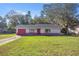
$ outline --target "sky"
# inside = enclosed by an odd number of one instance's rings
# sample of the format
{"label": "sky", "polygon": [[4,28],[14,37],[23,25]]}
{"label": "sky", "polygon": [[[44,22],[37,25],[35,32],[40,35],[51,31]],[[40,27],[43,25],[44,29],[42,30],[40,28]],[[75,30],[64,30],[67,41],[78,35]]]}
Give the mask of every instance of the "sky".
{"label": "sky", "polygon": [[25,12],[27,13],[27,11],[31,11],[31,14],[33,18],[35,15],[39,16],[40,14],[40,12],[43,8],[43,4],[41,3],[0,3],[0,16],[4,16],[11,10],[15,10]]}

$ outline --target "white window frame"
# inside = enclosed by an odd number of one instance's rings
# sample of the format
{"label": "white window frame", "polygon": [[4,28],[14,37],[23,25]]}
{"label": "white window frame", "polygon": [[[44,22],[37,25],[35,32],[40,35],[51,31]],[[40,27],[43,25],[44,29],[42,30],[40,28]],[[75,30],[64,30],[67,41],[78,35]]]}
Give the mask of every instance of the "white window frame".
{"label": "white window frame", "polygon": [[[45,34],[46,33],[50,33],[51,31],[51,29],[47,29],[45,29]],[[46,32],[46,30],[47,30],[49,31]]]}

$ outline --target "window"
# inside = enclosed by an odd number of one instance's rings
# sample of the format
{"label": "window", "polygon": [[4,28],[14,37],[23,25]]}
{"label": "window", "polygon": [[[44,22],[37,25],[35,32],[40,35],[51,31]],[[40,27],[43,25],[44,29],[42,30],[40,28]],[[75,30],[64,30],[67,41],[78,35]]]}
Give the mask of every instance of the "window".
{"label": "window", "polygon": [[45,29],[46,34],[47,33],[50,33],[52,31],[49,29]]}
{"label": "window", "polygon": [[29,29],[29,33],[34,33],[35,30],[33,29]]}

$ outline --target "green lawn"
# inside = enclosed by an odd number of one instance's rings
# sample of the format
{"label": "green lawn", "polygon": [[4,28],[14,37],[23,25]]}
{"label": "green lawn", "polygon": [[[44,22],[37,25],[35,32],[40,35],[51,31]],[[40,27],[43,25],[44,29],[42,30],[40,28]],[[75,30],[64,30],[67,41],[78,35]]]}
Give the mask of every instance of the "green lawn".
{"label": "green lawn", "polygon": [[67,56],[65,55],[71,56],[69,55],[73,55],[77,56],[78,55],[79,57],[79,37],[64,36],[25,36],[19,39],[4,45],[0,46],[0,55],[2,56],[3,55],[8,56],[6,55],[15,56],[27,56],[25,55],[29,56],[27,55],[34,56],[47,56],[45,55],[50,56],[54,56],[52,55],[56,56],[59,55],[59,56],[63,55]]}
{"label": "green lawn", "polygon": [[0,34],[0,40],[3,39],[8,38],[16,35],[14,34]]}

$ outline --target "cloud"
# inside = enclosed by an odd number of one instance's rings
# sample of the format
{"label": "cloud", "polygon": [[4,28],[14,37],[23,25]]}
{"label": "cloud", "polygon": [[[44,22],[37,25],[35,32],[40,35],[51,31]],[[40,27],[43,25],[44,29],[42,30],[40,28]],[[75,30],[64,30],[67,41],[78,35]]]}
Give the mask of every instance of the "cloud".
{"label": "cloud", "polygon": [[26,15],[27,13],[23,11],[18,10],[14,10],[19,14]]}

